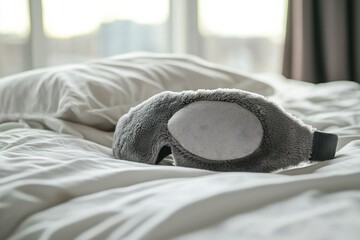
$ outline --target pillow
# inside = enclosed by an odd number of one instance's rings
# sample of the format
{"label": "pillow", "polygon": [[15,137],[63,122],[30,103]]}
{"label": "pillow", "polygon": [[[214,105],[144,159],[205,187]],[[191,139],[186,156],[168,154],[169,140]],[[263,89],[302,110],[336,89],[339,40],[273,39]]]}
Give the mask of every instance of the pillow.
{"label": "pillow", "polygon": [[223,88],[237,88],[258,93],[264,95],[272,94],[273,89],[268,85],[249,76],[219,65],[213,64],[193,56],[169,54],[136,53],[123,55],[92,61],[82,64],[68,65],[34,70],[6,77],[0,79],[0,122],[14,121],[21,119],[33,119],[56,118],[93,127],[105,131],[113,131],[119,118],[133,107],[152,96],[166,90],[175,91]]}

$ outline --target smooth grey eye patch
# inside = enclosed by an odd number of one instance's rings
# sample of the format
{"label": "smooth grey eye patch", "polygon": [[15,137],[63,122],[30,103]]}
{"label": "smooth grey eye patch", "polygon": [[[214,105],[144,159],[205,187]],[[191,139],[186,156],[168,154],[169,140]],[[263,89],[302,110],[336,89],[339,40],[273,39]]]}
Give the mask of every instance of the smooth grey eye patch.
{"label": "smooth grey eye patch", "polygon": [[263,137],[263,130],[260,122],[254,114],[237,104],[220,101],[197,101],[186,106],[175,113],[170,119],[167,126],[170,134],[184,149],[199,157],[214,161],[238,159],[251,154],[259,147]]}
{"label": "smooth grey eye patch", "polygon": [[235,89],[217,89],[215,90],[205,90],[177,92],[164,92],[156,95],[144,102],[133,108],[125,115],[119,119],[114,135],[113,144],[113,152],[116,158],[152,164],[156,164],[171,153],[177,166],[200,168],[216,171],[237,171],[270,172],[296,165],[305,161],[320,161],[334,158],[337,141],[337,135],[318,132],[286,112],[280,107],[257,94]]}

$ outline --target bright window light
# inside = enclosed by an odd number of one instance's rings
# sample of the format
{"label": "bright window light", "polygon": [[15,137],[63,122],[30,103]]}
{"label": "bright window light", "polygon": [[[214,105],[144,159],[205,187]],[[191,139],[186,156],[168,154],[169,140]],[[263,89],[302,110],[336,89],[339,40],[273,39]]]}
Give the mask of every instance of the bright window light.
{"label": "bright window light", "polygon": [[285,20],[285,7],[286,1],[282,0],[204,0],[200,0],[200,29],[203,34],[208,35],[215,35],[227,37],[251,38],[258,37],[267,37],[277,41],[283,39]]}
{"label": "bright window light", "polygon": [[168,0],[98,0],[43,0],[44,25],[44,29],[47,36],[57,38],[67,38],[90,33],[96,31],[102,23],[117,20],[127,20],[141,24],[159,24],[165,22],[168,17]]}
{"label": "bright window light", "polygon": [[203,56],[208,60],[234,67],[242,71],[264,73],[281,73],[284,38],[286,22],[286,8],[287,0],[199,0],[199,28],[203,43]]}
{"label": "bright window light", "polygon": [[56,65],[73,62],[82,62],[90,59],[110,56],[135,51],[166,52],[169,48],[168,26],[169,10],[169,0],[62,0],[42,0],[43,12],[43,23],[45,35],[47,39],[47,59],[48,65]]}
{"label": "bright window light", "polygon": [[0,0],[0,77],[25,70],[29,67],[29,55],[27,50],[28,42],[28,37],[30,32],[29,9],[27,0]]}
{"label": "bright window light", "polygon": [[29,32],[29,16],[28,5],[26,0],[0,0],[0,34],[8,34],[17,35],[21,37],[26,37]]}

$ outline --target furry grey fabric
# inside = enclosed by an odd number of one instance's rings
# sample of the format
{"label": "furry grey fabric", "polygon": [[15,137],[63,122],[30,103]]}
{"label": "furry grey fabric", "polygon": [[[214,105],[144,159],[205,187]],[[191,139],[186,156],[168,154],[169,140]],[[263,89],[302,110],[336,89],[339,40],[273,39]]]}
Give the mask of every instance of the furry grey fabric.
{"label": "furry grey fabric", "polygon": [[[176,164],[180,166],[205,169],[216,171],[237,171],[260,172],[270,172],[296,165],[309,160],[311,156],[314,129],[286,112],[279,106],[266,99],[260,95],[236,89],[217,89],[215,90],[203,90],[178,92],[163,92],[154,96],[132,109],[118,121],[113,140],[113,152],[116,158],[151,164],[156,164],[164,157],[170,153],[170,149]],[[246,109],[256,116],[262,125],[263,129],[263,137],[259,147],[249,155],[236,159],[216,161],[203,158],[191,153],[178,143],[168,130],[168,121],[179,110],[196,101],[219,101],[235,103]]]}

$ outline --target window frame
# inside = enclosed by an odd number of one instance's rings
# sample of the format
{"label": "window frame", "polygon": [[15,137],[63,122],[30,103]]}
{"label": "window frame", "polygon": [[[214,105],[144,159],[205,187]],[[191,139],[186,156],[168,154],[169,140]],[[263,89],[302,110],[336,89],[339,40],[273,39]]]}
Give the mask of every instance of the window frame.
{"label": "window frame", "polygon": [[43,17],[42,4],[42,0],[28,0],[30,21],[29,45],[29,61],[31,69],[44,67],[47,66],[47,40],[43,28]]}

